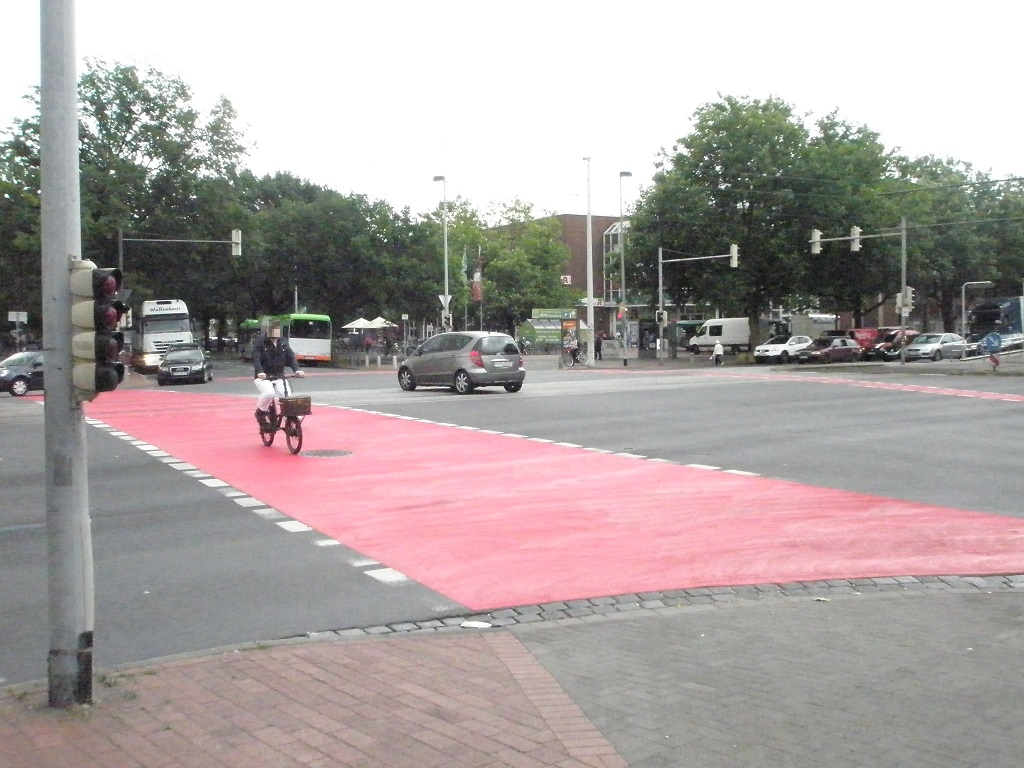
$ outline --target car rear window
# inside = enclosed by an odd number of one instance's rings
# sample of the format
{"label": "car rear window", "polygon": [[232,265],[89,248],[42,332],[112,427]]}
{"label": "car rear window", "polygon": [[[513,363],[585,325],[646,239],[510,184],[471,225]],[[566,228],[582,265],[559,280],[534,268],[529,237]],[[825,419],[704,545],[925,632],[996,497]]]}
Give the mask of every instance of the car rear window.
{"label": "car rear window", "polygon": [[488,355],[512,355],[519,354],[519,350],[512,338],[508,336],[491,336],[480,339],[478,348],[481,354]]}

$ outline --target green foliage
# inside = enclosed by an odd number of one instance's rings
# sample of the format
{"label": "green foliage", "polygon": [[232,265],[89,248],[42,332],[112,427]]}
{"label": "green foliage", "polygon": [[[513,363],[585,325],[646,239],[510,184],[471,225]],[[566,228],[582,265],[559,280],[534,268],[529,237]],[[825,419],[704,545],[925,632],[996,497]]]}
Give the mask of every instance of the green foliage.
{"label": "green foliage", "polygon": [[[479,259],[482,268],[484,327],[513,331],[536,307],[578,307],[582,294],[559,280],[570,257],[556,218],[535,218],[531,205],[515,199],[483,214],[461,197],[420,216],[356,194],[344,195],[284,173],[258,178],[242,166],[246,149],[231,103],[222,98],[205,114],[195,106],[188,85],[159,71],[90,60],[80,82],[81,168],[83,255],[105,265],[119,260],[118,231],[123,231],[125,281],[134,302],[157,297],[182,297],[203,323],[291,310],[297,291],[300,307],[329,314],[341,323],[359,316],[438,321],[444,282],[443,232],[447,221],[450,305],[457,324],[463,314],[474,328],[481,306],[471,299],[471,281]],[[723,97],[696,110],[691,132],[662,154],[654,181],[632,213],[625,260],[631,301],[657,302],[658,247],[670,258],[727,254],[732,242],[740,247],[739,269],[730,269],[726,259],[666,264],[665,297],[678,305],[690,303],[755,318],[778,306],[849,311],[858,319],[892,297],[899,286],[899,238],[865,238],[861,251],[852,254],[847,243],[826,243],[820,255],[812,255],[807,243],[812,227],[837,238],[857,224],[866,235],[893,230],[903,215],[909,220],[908,282],[939,309],[944,326],[951,327],[962,282],[991,279],[1003,295],[1019,293],[1024,269],[1024,188],[1019,181],[997,184],[965,163],[928,157],[910,160],[885,149],[875,132],[828,115],[809,126],[784,100]],[[29,311],[31,327],[40,328],[39,97],[28,96],[35,113],[16,121],[0,143],[0,308]],[[228,241],[232,229],[243,230],[243,257],[231,257]]]}
{"label": "green foliage", "polygon": [[561,240],[561,229],[557,220],[552,218],[534,219],[531,205],[515,200],[502,206],[491,213],[498,225],[484,232],[483,262],[485,325],[512,333],[519,324],[530,317],[532,309],[539,306],[576,306],[581,292],[561,284],[561,275],[571,253]]}

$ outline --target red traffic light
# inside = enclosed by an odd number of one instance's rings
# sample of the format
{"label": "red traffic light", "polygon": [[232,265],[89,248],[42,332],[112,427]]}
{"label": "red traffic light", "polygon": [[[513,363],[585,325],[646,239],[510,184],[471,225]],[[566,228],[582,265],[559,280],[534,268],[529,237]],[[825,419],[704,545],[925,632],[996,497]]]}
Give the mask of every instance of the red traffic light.
{"label": "red traffic light", "polygon": [[97,301],[109,301],[120,290],[122,282],[122,272],[118,269],[93,269],[92,274],[93,297]]}

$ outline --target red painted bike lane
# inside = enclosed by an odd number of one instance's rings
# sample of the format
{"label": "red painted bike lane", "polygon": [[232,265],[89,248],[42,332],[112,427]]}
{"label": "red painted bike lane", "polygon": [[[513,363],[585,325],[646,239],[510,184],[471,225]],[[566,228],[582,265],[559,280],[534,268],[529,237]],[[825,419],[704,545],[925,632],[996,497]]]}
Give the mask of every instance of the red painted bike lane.
{"label": "red painted bike lane", "polygon": [[165,391],[119,390],[87,405],[86,414],[170,453],[319,531],[474,610],[600,596],[684,588],[903,575],[1024,573],[1024,520],[686,466],[340,408],[317,407],[305,422],[304,450],[349,452],[339,459],[288,454],[281,434],[270,449],[260,445],[249,398]]}

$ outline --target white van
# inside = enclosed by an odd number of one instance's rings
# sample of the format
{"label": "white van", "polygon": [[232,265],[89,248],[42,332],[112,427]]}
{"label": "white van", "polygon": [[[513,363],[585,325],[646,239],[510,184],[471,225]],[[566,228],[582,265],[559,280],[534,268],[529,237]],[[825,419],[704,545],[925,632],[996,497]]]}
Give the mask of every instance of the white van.
{"label": "white van", "polygon": [[746,317],[720,318],[706,321],[698,330],[696,334],[690,340],[688,347],[694,353],[712,351],[716,343],[721,343],[725,350],[734,354],[751,349],[749,323]]}

